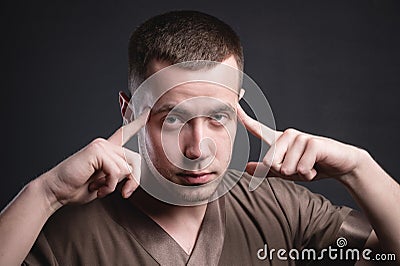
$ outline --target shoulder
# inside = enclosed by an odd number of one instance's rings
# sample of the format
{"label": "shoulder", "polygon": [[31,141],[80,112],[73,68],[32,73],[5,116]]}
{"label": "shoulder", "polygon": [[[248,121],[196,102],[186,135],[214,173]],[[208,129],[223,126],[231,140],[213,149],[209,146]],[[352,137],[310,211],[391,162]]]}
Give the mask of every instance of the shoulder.
{"label": "shoulder", "polygon": [[233,197],[243,199],[253,200],[257,200],[260,204],[264,201],[272,201],[277,204],[284,199],[287,202],[292,201],[292,203],[298,202],[298,198],[299,194],[306,193],[311,193],[308,189],[302,186],[296,184],[292,181],[285,180],[280,178],[270,177],[263,180],[260,185],[254,191],[250,191],[249,186],[252,178],[253,178],[250,174],[236,170],[229,169],[226,174],[230,180],[238,180],[237,184],[232,188],[229,194]]}
{"label": "shoulder", "polygon": [[127,264],[128,260],[135,264],[139,264],[139,260],[145,260],[149,259],[147,255],[140,256],[140,254],[144,254],[140,245],[135,239],[131,233],[126,230],[119,218],[128,216],[131,206],[131,204],[121,197],[119,193],[115,192],[102,199],[98,199],[84,205],[75,205],[65,206],[59,210],[47,221],[34,245],[26,259],[27,262],[33,262],[33,265],[54,265],[49,262],[56,261],[58,265],[100,265]]}
{"label": "shoulder", "polygon": [[104,217],[105,211],[104,207],[101,200],[95,200],[91,202],[83,205],[68,205],[63,207],[51,216],[46,225],[47,226],[56,226],[61,224],[66,225],[71,223],[76,224],[86,224],[96,220],[101,217]]}
{"label": "shoulder", "polygon": [[252,176],[245,172],[244,173],[236,170],[228,170],[227,175],[230,180],[238,180],[237,182],[227,194],[227,202],[235,208],[244,208],[248,214],[265,219],[265,216],[269,216],[273,215],[277,218],[287,220],[288,216],[291,218],[298,212],[299,206],[299,195],[308,191],[306,188],[296,184],[292,181],[284,180],[280,178],[265,178],[260,185],[254,191],[250,191],[249,186]]}
{"label": "shoulder", "polygon": [[45,225],[42,231],[50,242],[69,241],[83,241],[84,237],[83,236],[90,238],[91,235],[96,236],[102,231],[108,231],[111,225],[115,224],[110,213],[110,207],[108,206],[112,198],[114,205],[115,200],[119,200],[116,196],[112,194],[104,198],[95,200],[89,203],[82,205],[72,205],[64,206],[51,216]]}
{"label": "shoulder", "polygon": [[249,200],[254,201],[261,205],[270,205],[273,203],[281,208],[286,213],[290,211],[297,212],[297,208],[305,208],[319,205],[330,204],[330,202],[323,196],[317,193],[312,192],[307,188],[294,182],[277,177],[271,177],[265,178],[261,183],[254,191],[250,191],[249,186],[250,182],[253,177],[248,173],[235,170],[228,170],[227,174],[230,180],[238,180],[237,184],[232,188],[229,194],[232,197],[244,200]]}
{"label": "shoulder", "polygon": [[227,196],[228,205],[235,210],[239,209],[256,220],[262,221],[267,220],[276,220],[279,224],[287,226],[289,231],[293,234],[297,232],[304,232],[308,225],[314,224],[317,227],[325,222],[339,226],[343,220],[349,213],[351,209],[346,207],[333,205],[330,201],[323,196],[312,192],[307,188],[292,181],[285,180],[278,177],[269,177],[264,179],[258,188],[253,191],[249,191],[249,186],[252,176],[247,173],[243,173],[235,170],[228,170],[227,175],[231,178],[240,178],[236,185],[230,191]]}
{"label": "shoulder", "polygon": [[[252,191],[249,190],[249,186],[252,176],[246,173],[234,170],[230,170],[226,173],[228,180],[236,180],[237,182],[225,196],[227,232],[232,232],[230,237],[235,239],[242,234],[244,240],[250,235],[259,247],[267,240],[273,246],[279,246],[291,248],[297,231],[298,231],[297,225],[294,221],[298,220],[299,209],[298,190],[302,190],[294,182],[276,178],[267,178],[263,180],[259,187]],[[254,245],[250,242],[249,245]]]}

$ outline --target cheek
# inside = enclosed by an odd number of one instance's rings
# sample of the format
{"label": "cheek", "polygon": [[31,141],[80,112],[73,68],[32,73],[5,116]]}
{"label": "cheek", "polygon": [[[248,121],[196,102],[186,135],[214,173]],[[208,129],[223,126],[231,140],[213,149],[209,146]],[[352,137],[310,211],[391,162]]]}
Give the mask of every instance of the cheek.
{"label": "cheek", "polygon": [[184,156],[180,147],[186,143],[178,136],[178,132],[172,132],[174,133],[167,132],[163,132],[162,137],[162,146],[163,150],[160,153],[162,152],[163,155],[167,157],[170,162],[178,162],[182,161],[183,156]]}
{"label": "cheek", "polygon": [[154,126],[149,123],[146,128],[145,139],[147,150],[151,159],[152,159],[157,156],[162,149],[161,148],[161,137],[158,129]]}
{"label": "cheek", "polygon": [[232,145],[231,141],[227,138],[222,138],[224,139],[220,139],[216,142],[217,148],[216,156],[219,160],[224,161],[229,160],[230,157],[232,153]]}
{"label": "cheek", "polygon": [[216,156],[218,160],[225,163],[230,161],[231,156],[232,154],[234,141],[236,133],[236,125],[232,124],[233,125],[227,125],[223,131],[213,137],[217,147],[217,152]]}
{"label": "cheek", "polygon": [[165,130],[162,134],[160,129],[156,126],[148,126],[146,133],[146,146],[151,160],[154,164],[158,166],[162,165],[165,167],[168,162],[176,160],[180,158],[179,145],[177,142],[176,134],[168,134]]}

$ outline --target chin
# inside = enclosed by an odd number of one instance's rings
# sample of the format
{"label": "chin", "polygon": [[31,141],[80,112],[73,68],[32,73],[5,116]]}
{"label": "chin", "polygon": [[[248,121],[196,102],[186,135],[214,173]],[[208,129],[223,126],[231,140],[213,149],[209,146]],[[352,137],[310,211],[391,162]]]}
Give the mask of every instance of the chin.
{"label": "chin", "polygon": [[191,191],[189,193],[185,193],[183,190],[181,193],[177,193],[186,201],[195,203],[196,202],[201,202],[208,201],[209,198],[213,195],[217,188],[219,184],[220,183],[215,183],[217,184],[206,184],[201,187],[196,187]]}
{"label": "chin", "polygon": [[177,187],[171,187],[169,192],[174,194],[184,202],[186,202],[191,205],[194,205],[206,203],[216,191],[222,180],[222,174],[216,178],[206,183],[198,185],[181,185]]}
{"label": "chin", "polygon": [[[214,196],[223,180],[224,172],[216,171],[209,171],[213,173],[212,177],[206,180],[196,180],[196,182],[188,182],[187,177],[178,174],[183,172],[180,168],[174,168],[160,167],[160,165],[146,164],[151,167],[142,169],[142,173],[149,178],[142,178],[141,183],[147,192],[156,198],[169,204],[181,206],[193,206],[207,204],[208,202],[213,200]],[[219,170],[218,167],[213,167],[214,170]]]}

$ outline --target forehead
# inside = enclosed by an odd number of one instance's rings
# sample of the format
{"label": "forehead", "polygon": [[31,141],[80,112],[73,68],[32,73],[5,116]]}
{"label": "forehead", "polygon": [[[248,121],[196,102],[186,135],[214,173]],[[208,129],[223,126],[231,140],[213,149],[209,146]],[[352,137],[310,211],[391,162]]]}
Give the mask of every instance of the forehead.
{"label": "forehead", "polygon": [[[236,60],[232,56],[221,62],[197,61],[185,62],[173,65],[171,65],[164,61],[152,61],[148,69],[147,75],[151,75],[138,87],[132,98],[132,103],[136,114],[140,113],[146,106],[153,108],[166,103],[173,105],[179,104],[183,101],[198,97],[207,97],[219,101],[236,109],[241,83],[241,72],[238,70]],[[195,105],[192,109],[201,105],[197,100]],[[203,63],[213,63],[205,68]]]}
{"label": "forehead", "polygon": [[[186,100],[197,97],[206,97],[213,98],[236,107],[235,102],[238,102],[238,88],[227,80],[234,80],[236,75],[238,74],[238,66],[234,56],[230,56],[220,63],[219,67],[220,71],[213,72],[218,76],[222,76],[220,80],[216,79],[217,83],[208,82],[204,81],[200,82],[187,82],[174,87],[164,92],[156,101],[155,106],[167,102],[172,102],[179,103]],[[170,66],[168,62],[156,60],[153,60],[149,63],[147,75],[151,75]],[[162,84],[163,83],[171,78],[172,80],[177,79],[175,74],[179,74],[175,70],[171,72],[165,72],[165,77],[160,79]],[[160,88],[164,86],[159,84]],[[217,85],[221,83],[225,85]]]}
{"label": "forehead", "polygon": [[[182,84],[173,88],[169,90],[161,96],[155,104],[154,107],[157,107],[166,103],[177,104],[190,100],[189,102],[196,103],[196,102],[202,105],[206,105],[208,99],[212,102],[218,102],[224,103],[233,107],[235,106],[238,99],[237,93],[231,90],[220,85],[204,82],[192,82],[190,83]],[[202,99],[201,101],[195,99]]]}

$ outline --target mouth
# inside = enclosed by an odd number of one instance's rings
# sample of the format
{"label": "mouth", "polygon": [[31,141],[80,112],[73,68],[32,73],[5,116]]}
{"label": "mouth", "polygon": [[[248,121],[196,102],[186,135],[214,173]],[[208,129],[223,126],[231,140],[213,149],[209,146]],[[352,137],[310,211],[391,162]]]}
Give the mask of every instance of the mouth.
{"label": "mouth", "polygon": [[217,172],[196,172],[186,171],[184,172],[183,172],[176,174],[184,183],[186,185],[201,185],[207,183],[212,180],[216,173]]}

